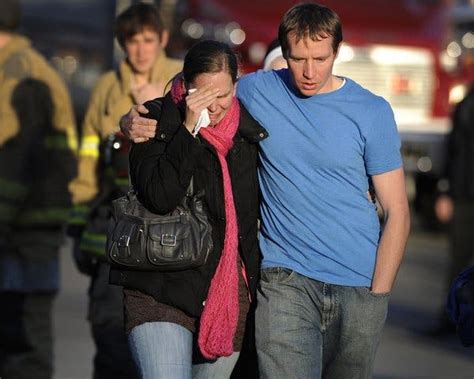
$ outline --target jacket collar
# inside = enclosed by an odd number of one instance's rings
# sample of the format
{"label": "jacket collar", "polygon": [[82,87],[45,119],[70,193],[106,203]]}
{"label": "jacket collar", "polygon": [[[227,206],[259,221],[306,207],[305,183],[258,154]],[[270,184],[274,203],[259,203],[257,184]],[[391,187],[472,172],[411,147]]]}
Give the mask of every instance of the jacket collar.
{"label": "jacket collar", "polygon": [[268,137],[268,133],[265,128],[260,125],[250,114],[241,102],[239,100],[240,106],[240,123],[239,127],[238,132],[241,136],[251,142],[255,143],[259,142]]}
{"label": "jacket collar", "polygon": [[11,39],[0,51],[0,66],[12,55],[30,46],[30,41],[25,37],[18,35],[13,35]]}
{"label": "jacket collar", "polygon": [[[131,92],[132,69],[126,58],[121,63],[118,70],[121,79],[122,93],[130,94]],[[162,51],[151,68],[150,83],[155,83],[161,80],[166,67],[168,59],[164,51]]]}

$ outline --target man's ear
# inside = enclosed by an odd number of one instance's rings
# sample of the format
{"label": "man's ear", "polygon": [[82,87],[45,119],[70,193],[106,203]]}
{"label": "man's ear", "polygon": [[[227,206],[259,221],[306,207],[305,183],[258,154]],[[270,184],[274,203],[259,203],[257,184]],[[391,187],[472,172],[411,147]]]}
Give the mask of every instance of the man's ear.
{"label": "man's ear", "polygon": [[169,41],[169,32],[167,29],[163,29],[160,35],[160,47],[163,49],[165,49]]}

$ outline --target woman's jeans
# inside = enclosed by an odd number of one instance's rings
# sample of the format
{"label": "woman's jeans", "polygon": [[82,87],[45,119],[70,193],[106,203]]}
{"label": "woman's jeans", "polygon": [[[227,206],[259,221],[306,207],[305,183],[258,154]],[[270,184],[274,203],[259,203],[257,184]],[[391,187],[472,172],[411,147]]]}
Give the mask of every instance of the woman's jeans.
{"label": "woman's jeans", "polygon": [[129,342],[134,360],[141,373],[143,379],[196,379],[213,378],[218,379],[229,378],[240,354],[235,351],[230,357],[222,357],[212,362],[192,365],[193,343],[193,333],[181,326],[170,322],[148,322],[133,328],[129,336]]}
{"label": "woman's jeans", "polygon": [[281,268],[262,269],[259,290],[257,294],[256,323],[256,340],[259,366],[261,378],[310,378],[314,379],[321,378],[346,379],[371,378],[376,350],[386,318],[389,294],[375,294],[365,287],[352,287],[328,284],[313,280],[287,269]]}

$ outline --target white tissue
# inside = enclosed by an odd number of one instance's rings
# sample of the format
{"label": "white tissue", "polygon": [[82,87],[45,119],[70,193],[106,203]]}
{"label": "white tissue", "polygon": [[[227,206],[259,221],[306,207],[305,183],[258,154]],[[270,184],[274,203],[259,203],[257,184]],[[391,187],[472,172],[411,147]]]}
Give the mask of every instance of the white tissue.
{"label": "white tissue", "polygon": [[[197,122],[192,132],[192,136],[196,136],[201,128],[205,128],[210,125],[210,120],[207,108],[206,108],[202,110]],[[196,91],[196,89],[190,89],[189,88],[188,93],[192,93]]]}

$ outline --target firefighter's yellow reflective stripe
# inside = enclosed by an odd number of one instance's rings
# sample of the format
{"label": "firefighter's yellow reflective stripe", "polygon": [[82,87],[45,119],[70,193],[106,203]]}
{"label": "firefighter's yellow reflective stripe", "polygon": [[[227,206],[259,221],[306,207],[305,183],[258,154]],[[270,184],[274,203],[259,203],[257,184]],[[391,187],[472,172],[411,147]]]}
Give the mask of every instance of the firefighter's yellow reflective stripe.
{"label": "firefighter's yellow reflective stripe", "polygon": [[28,188],[19,183],[15,181],[8,180],[0,177],[0,196],[7,198],[7,199],[18,200],[22,198],[27,194]]}
{"label": "firefighter's yellow reflective stripe", "polygon": [[64,222],[68,220],[70,212],[70,208],[62,208],[58,207],[56,208],[52,208],[32,209],[21,212],[21,219],[16,222],[21,225],[28,224],[48,224],[52,222]]}
{"label": "firefighter's yellow reflective stripe", "polygon": [[16,214],[18,209],[15,207],[5,203],[1,202],[0,203],[0,223],[5,223],[9,222],[13,219]]}
{"label": "firefighter's yellow reflective stripe", "polygon": [[94,135],[89,135],[91,136],[85,136],[82,138],[80,150],[79,154],[82,156],[88,156],[96,158],[100,157],[99,156],[99,149],[100,139],[98,136]]}
{"label": "firefighter's yellow reflective stripe", "polygon": [[66,130],[68,147],[76,153],[77,153],[78,147],[78,139],[77,137],[75,125],[70,125]]}
{"label": "firefighter's yellow reflective stripe", "polygon": [[118,186],[122,187],[126,187],[130,186],[130,183],[128,178],[114,178],[114,183]]}
{"label": "firefighter's yellow reflective stripe", "polygon": [[99,153],[98,150],[86,149],[81,149],[79,155],[81,156],[88,157],[92,157],[97,159],[99,157]]}
{"label": "firefighter's yellow reflective stripe", "polygon": [[83,205],[77,205],[71,210],[69,218],[68,223],[74,225],[82,225],[86,224],[89,214],[91,210],[89,206]]}
{"label": "firefighter's yellow reflective stripe", "polygon": [[80,245],[80,249],[87,252],[92,253],[99,256],[104,256],[106,251],[106,235],[94,233],[86,231],[82,235]]}

